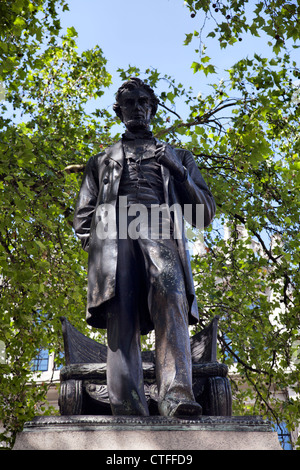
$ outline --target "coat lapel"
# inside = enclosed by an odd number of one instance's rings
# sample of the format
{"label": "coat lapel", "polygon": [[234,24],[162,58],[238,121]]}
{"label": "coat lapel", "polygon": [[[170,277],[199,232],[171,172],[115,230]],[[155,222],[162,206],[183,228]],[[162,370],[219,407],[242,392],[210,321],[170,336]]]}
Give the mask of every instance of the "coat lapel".
{"label": "coat lapel", "polygon": [[164,184],[163,183],[164,189],[165,204],[169,204],[169,190],[168,192],[169,185],[170,173],[168,169],[163,165],[161,165],[161,171],[162,177]]}
{"label": "coat lapel", "polygon": [[123,166],[124,156],[124,154],[122,142],[121,140],[107,149],[107,157],[111,159],[121,166]]}
{"label": "coat lapel", "polygon": [[[164,184],[164,191],[165,203],[168,204],[169,204],[169,193],[168,189],[169,187],[170,173],[168,169],[163,165],[161,165],[161,171],[162,177]],[[155,140],[156,144],[160,143],[160,142],[156,137]]]}

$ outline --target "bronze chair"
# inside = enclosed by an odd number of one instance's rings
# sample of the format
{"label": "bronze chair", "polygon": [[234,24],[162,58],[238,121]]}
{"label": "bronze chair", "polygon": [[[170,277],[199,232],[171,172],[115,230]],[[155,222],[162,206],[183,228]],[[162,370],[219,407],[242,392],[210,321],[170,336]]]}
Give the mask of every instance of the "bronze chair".
{"label": "bronze chair", "polygon": [[[65,354],[65,365],[60,372],[60,385],[59,406],[61,415],[111,415],[106,383],[106,364],[107,350],[106,346],[80,333],[66,318],[61,317]],[[215,416],[231,416],[232,403],[230,383],[227,376],[229,368],[224,364],[217,362],[216,356],[217,352],[217,332],[219,316],[216,316],[207,327],[190,338],[191,345],[192,359],[193,389],[196,401],[202,405],[204,415]],[[142,351],[145,392],[149,408],[150,415],[158,415],[157,402],[157,388],[155,374],[155,351]]]}

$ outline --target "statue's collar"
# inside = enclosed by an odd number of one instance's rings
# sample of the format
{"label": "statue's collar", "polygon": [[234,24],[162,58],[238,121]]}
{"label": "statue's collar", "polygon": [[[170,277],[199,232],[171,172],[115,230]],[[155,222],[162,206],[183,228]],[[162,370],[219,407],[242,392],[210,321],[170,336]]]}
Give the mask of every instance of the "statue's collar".
{"label": "statue's collar", "polygon": [[133,133],[127,130],[126,131],[122,136],[123,139],[126,140],[146,139],[153,139],[154,137],[151,131],[145,130],[141,131],[137,133]]}

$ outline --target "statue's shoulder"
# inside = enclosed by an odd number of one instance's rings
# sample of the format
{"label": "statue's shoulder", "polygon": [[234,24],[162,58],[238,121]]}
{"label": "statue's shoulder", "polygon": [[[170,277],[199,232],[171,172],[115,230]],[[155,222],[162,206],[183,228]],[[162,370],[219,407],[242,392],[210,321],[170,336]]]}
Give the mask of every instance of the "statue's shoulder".
{"label": "statue's shoulder", "polygon": [[120,148],[122,148],[122,140],[120,140],[111,145],[106,147],[102,146],[103,150],[100,151],[100,152],[93,156],[95,160],[95,161],[100,162],[108,156],[111,156],[118,152],[119,152]]}

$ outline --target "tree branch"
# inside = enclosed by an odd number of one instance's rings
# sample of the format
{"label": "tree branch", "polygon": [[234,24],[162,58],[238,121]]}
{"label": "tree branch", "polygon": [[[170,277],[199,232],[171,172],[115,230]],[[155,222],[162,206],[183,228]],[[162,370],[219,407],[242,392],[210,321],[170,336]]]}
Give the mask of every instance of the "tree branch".
{"label": "tree branch", "polygon": [[86,165],[84,164],[74,164],[66,167],[61,171],[63,171],[67,173],[79,173],[84,171]]}
{"label": "tree branch", "polygon": [[201,124],[207,124],[210,122],[215,122],[215,120],[210,121],[210,119],[213,115],[222,110],[226,108],[234,106],[237,102],[238,100],[234,99],[226,100],[228,101],[232,101],[222,105],[218,104],[215,108],[205,113],[201,116],[197,116],[193,121],[189,122],[182,122],[176,123],[169,127],[158,132],[156,135],[157,138],[174,131],[177,129],[184,127],[188,128]]}
{"label": "tree branch", "polygon": [[181,121],[183,119],[173,110],[172,110],[165,105],[163,103],[159,102],[159,106],[163,107],[164,108],[168,111],[172,113],[177,116]]}
{"label": "tree branch", "polygon": [[230,347],[227,342],[226,339],[224,339],[223,335],[218,335],[218,337],[221,342],[224,346],[235,359],[246,369],[252,372],[260,374],[262,373],[268,375],[268,372],[264,370],[260,369],[255,369],[246,364]]}

